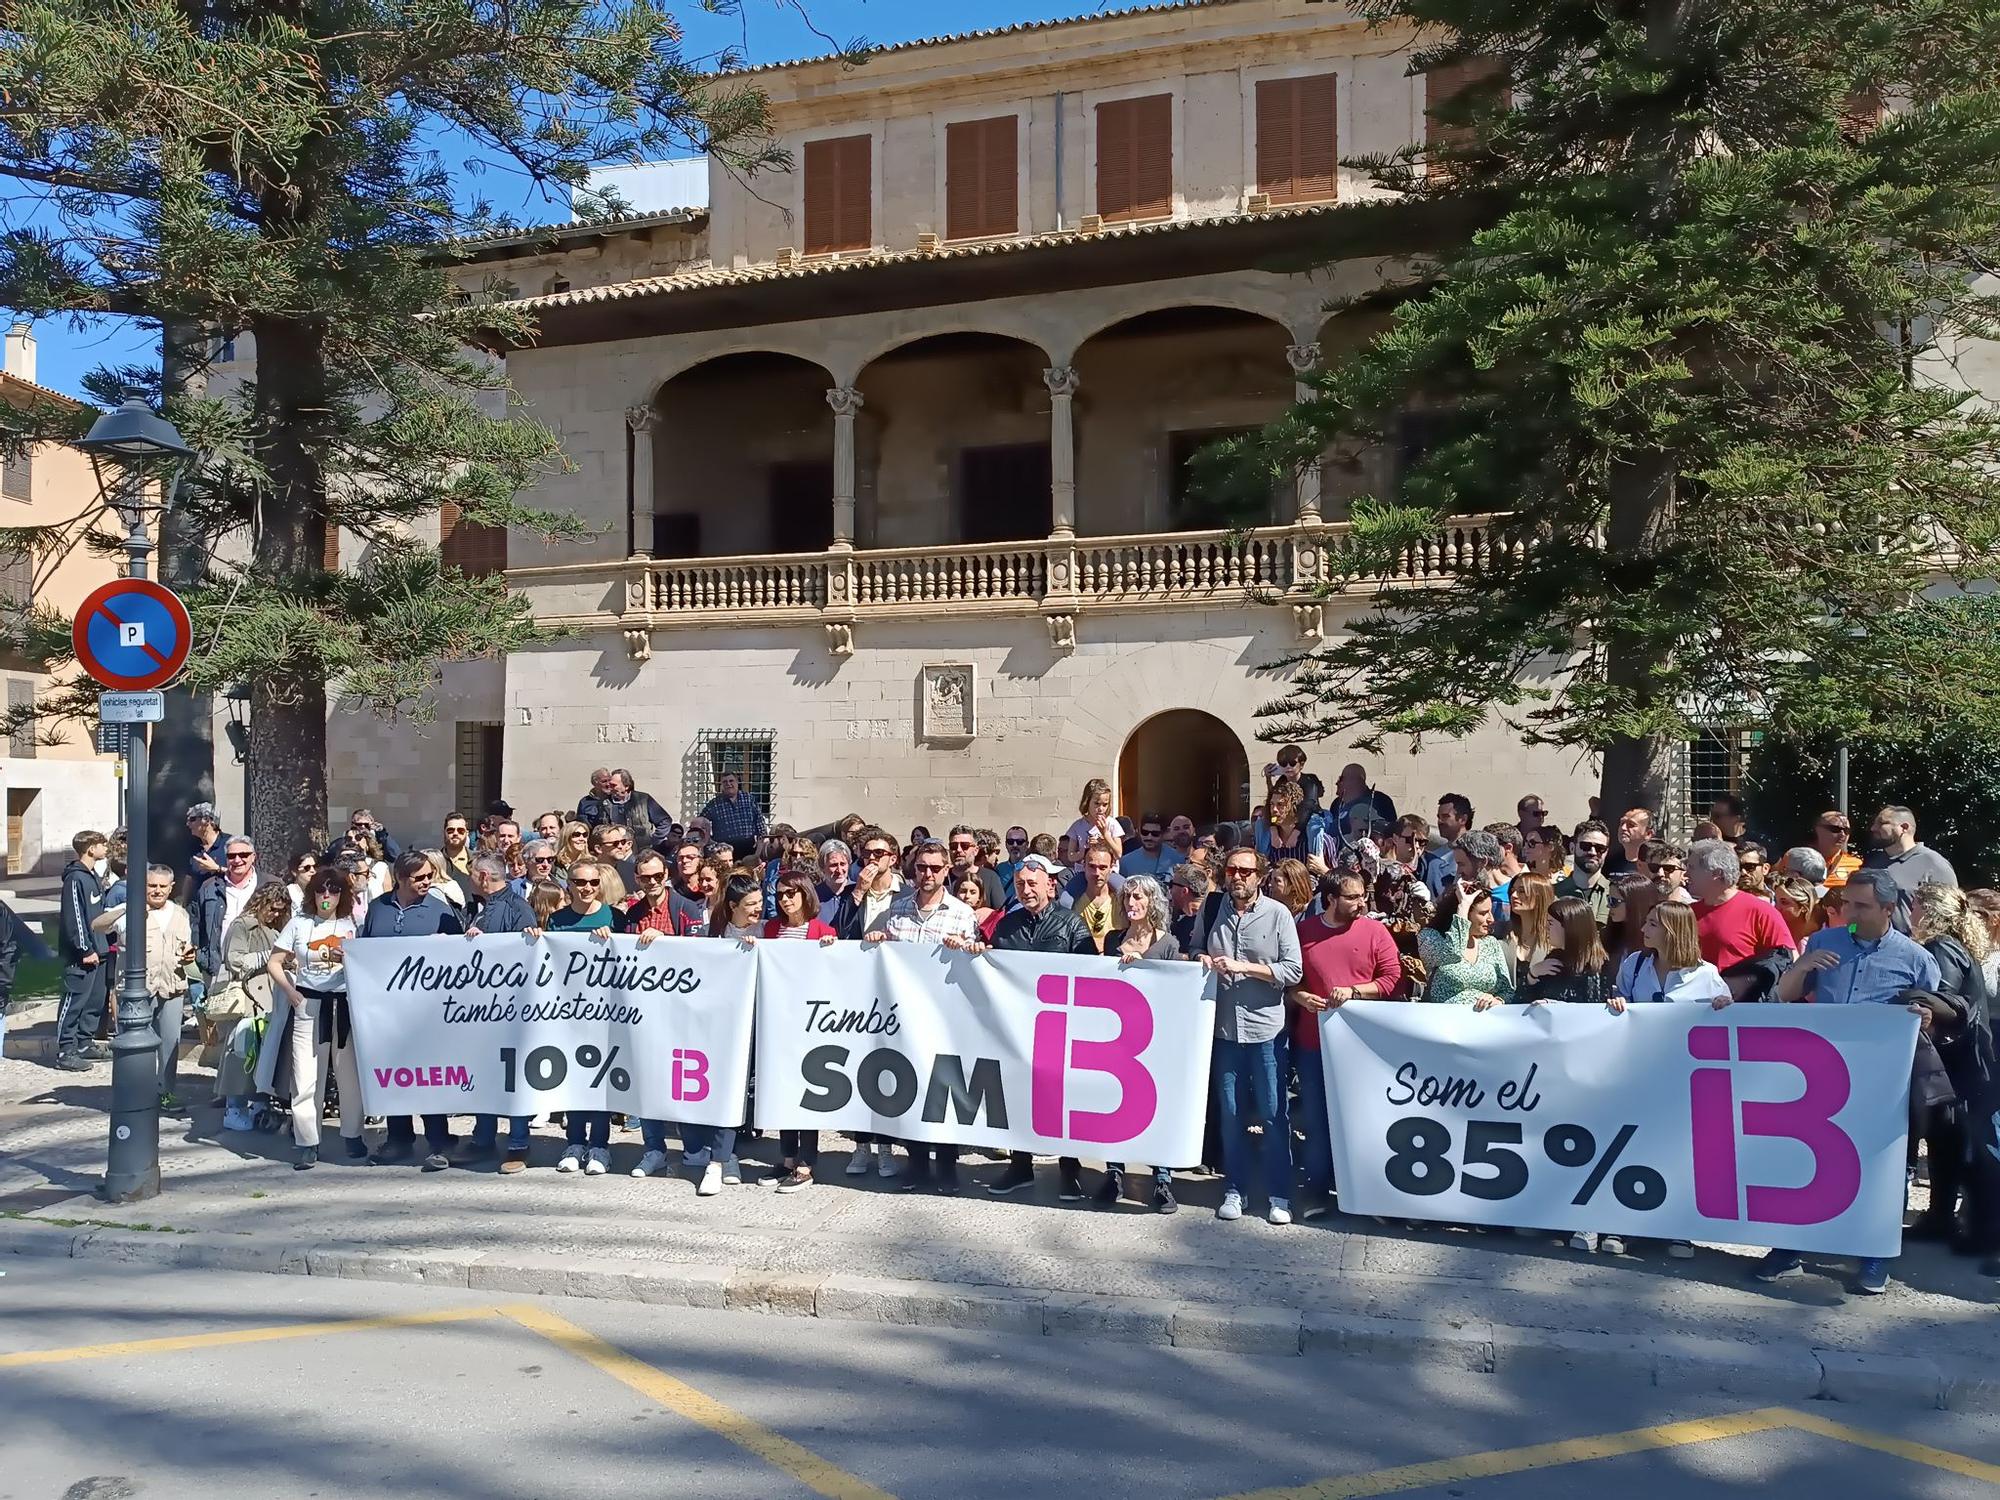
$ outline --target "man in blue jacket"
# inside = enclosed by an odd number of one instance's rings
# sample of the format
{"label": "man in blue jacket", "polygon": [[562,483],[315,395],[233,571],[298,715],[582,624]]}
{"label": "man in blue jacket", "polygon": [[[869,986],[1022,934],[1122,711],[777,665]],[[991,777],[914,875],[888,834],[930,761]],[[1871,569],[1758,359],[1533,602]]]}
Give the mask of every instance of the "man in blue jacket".
{"label": "man in blue jacket", "polygon": [[[400,855],[393,864],[394,887],[386,896],[370,902],[359,937],[459,935],[464,929],[457,915],[442,901],[429,898],[435,875],[427,856],[413,851]],[[422,1165],[425,1171],[443,1171],[450,1165],[446,1153],[451,1143],[448,1114],[427,1114],[423,1117],[428,1151]],[[386,1142],[377,1155],[380,1161],[404,1161],[414,1155],[414,1127],[410,1115],[386,1117]]]}
{"label": "man in blue jacket", "polygon": [[63,986],[57,1025],[57,1067],[66,1071],[85,1071],[111,1054],[94,1038],[106,1008],[108,935],[92,931],[92,922],[99,909],[101,875],[108,853],[108,836],[92,829],[78,832],[72,840],[73,857],[62,873],[59,946],[63,967]]}

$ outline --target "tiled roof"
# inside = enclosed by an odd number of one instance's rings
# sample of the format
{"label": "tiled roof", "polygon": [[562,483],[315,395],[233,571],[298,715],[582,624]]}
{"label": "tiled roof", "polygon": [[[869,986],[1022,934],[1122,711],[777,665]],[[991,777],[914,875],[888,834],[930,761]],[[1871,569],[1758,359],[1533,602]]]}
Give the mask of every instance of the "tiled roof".
{"label": "tiled roof", "polygon": [[[852,55],[858,60],[962,42],[1034,32],[1075,25],[1235,3],[1239,0],[1158,0],[1158,2],[1074,16],[1029,21],[998,27],[929,37],[867,47]],[[830,53],[811,57],[754,65],[736,70],[721,76],[744,76],[841,60],[850,54]]]}
{"label": "tiled roof", "polygon": [[680,207],[655,211],[612,213],[581,220],[500,230],[484,235],[468,237],[450,242],[450,248],[456,250],[486,250],[514,245],[543,244],[571,238],[675,224],[694,223],[707,215],[707,209],[702,207]]}
{"label": "tiled roof", "polygon": [[82,409],[91,404],[8,372],[0,372],[0,387],[10,399],[18,399],[29,403],[47,401],[74,409]]}
{"label": "tiled roof", "polygon": [[959,244],[943,244],[934,250],[910,249],[850,255],[817,256],[787,265],[763,264],[739,269],[699,268],[668,275],[523,298],[516,305],[542,310],[651,298],[710,288],[744,286],[908,264],[1015,255],[1065,246],[1098,243],[1240,225],[1360,213],[1400,206],[1401,200],[1379,199],[1360,202],[1306,205],[1247,213],[1111,227],[1089,235],[1073,231]]}

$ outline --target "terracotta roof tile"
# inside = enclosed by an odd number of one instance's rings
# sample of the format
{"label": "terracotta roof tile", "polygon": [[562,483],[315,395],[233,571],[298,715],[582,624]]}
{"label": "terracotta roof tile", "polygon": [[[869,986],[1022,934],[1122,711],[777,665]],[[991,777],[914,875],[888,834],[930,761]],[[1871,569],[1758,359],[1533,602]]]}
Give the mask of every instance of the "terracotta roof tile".
{"label": "terracotta roof tile", "polygon": [[702,267],[667,275],[523,298],[514,304],[541,311],[656,297],[710,288],[742,286],[917,263],[1014,255],[1063,246],[1119,240],[1240,225],[1353,213],[1396,206],[1402,200],[1380,199],[1357,202],[1301,205],[1260,212],[1114,226],[1089,235],[1074,231],[947,245],[931,250],[914,249],[812,257],[784,265],[769,263],[737,269]]}
{"label": "terracotta roof tile", "polygon": [[[1075,16],[1026,21],[998,27],[928,37],[866,47],[854,55],[861,60],[882,55],[1123,18],[1237,3],[1239,0],[1159,0],[1155,3],[1130,6],[1122,9],[1097,11]],[[726,77],[744,76],[841,60],[849,54],[831,53],[817,56],[753,65],[720,75]]]}

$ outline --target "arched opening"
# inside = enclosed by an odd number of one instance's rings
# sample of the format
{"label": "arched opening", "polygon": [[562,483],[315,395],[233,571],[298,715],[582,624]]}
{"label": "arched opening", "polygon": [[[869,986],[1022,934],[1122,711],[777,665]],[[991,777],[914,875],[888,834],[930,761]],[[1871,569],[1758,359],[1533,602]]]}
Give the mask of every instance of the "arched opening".
{"label": "arched opening", "polygon": [[825,394],[835,382],[824,368],[793,355],[749,351],[708,360],[666,381],[654,398],[660,421],[654,440],[653,557],[688,558],[825,550],[833,536],[833,415]]}
{"label": "arched opening", "polygon": [[1194,455],[1211,442],[1257,429],[1286,410],[1295,395],[1295,380],[1285,353],[1292,338],[1282,325],[1266,317],[1226,307],[1192,306],[1157,310],[1126,319],[1091,335],[1074,357],[1078,378],[1078,532],[1097,536],[1222,529],[1237,524],[1262,525],[1291,519],[1294,496],[1289,483],[1274,491],[1263,514],[1223,514],[1189,482]]}
{"label": "arched opening", "polygon": [[1183,813],[1192,819],[1199,830],[1224,820],[1246,820],[1250,805],[1248,760],[1240,739],[1221,719],[1200,710],[1176,709],[1162,712],[1141,723],[1128,738],[1119,756],[1119,812],[1136,820],[1148,811],[1170,818]]}
{"label": "arched opening", "polygon": [[1043,375],[1049,360],[1040,348],[1012,337],[982,332],[956,332],[925,337],[897,347],[871,361],[856,380],[865,402],[857,429],[857,524],[862,546],[901,547],[1043,539],[1051,528],[1050,396]]}

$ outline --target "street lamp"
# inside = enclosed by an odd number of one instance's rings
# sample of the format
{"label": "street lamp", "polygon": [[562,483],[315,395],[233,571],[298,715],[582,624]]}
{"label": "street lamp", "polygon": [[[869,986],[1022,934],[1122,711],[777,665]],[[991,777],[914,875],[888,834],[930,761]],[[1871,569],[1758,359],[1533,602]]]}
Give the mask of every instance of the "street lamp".
{"label": "street lamp", "polygon": [[[146,982],[146,901],[148,786],[148,727],[142,723],[129,724],[125,751],[127,799],[127,895],[116,1030],[112,1043],[113,1072],[107,1169],[96,1193],[106,1202],[123,1203],[151,1197],[159,1192],[160,1075],[157,1011]],[[117,510],[126,527],[127,577],[145,578],[152,542],[145,526],[149,512],[169,510],[177,495],[183,473],[195,455],[176,428],[135,397],[97,419],[88,435],[75,445],[88,454],[103,499]],[[158,501],[148,498],[149,485],[158,487]]]}

